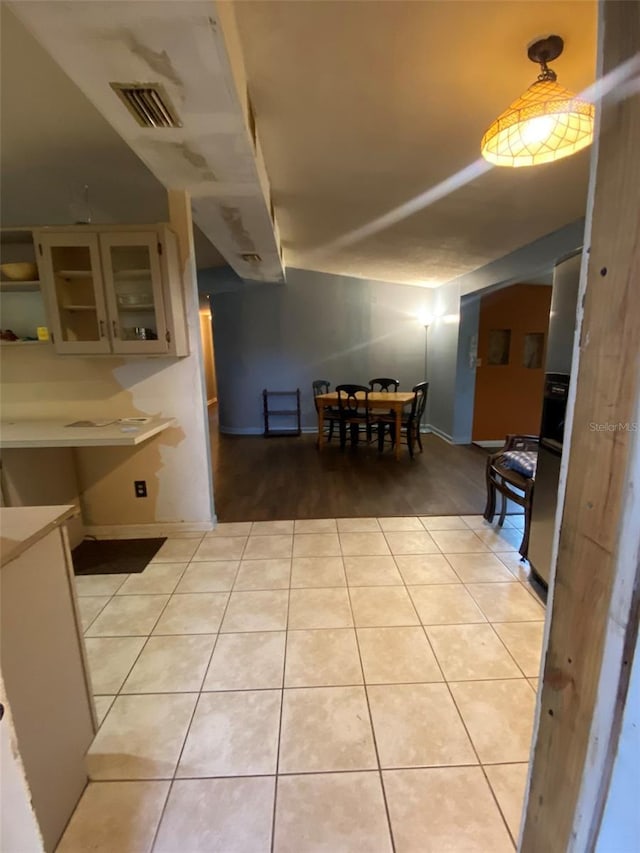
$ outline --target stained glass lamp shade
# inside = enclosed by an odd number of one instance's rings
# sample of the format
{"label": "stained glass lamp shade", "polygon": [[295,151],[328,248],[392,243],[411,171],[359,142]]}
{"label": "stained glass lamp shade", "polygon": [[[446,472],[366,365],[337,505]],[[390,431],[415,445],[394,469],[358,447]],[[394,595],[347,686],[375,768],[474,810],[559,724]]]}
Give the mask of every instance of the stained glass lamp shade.
{"label": "stained glass lamp shade", "polygon": [[[546,66],[546,59],[559,55],[559,51],[553,56],[544,54],[542,59],[535,58],[542,66],[542,71],[537,80],[492,123],[482,139],[481,148],[483,157],[493,165],[515,167],[530,166],[553,161],[573,154],[589,145],[593,139],[594,116],[594,106],[590,103],[580,99],[556,82],[556,74]],[[534,58],[536,44],[529,49],[530,58]],[[552,36],[546,42],[556,38],[562,45],[562,40]]]}

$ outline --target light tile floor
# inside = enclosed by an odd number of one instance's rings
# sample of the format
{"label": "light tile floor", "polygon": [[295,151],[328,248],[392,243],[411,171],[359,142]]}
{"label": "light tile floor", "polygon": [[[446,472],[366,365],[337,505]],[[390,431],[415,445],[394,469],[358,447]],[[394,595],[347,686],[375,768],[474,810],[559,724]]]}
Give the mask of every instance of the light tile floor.
{"label": "light tile floor", "polygon": [[87,759],[91,781],[58,847],[59,853],[216,853],[421,851],[512,851],[517,837],[529,752],[545,611],[527,583],[528,568],[517,559],[521,519],[509,517],[502,532],[477,517],[426,517],[422,518],[340,519],[224,524],[208,535],[170,539],[142,575],[79,577],[77,586],[100,727]]}

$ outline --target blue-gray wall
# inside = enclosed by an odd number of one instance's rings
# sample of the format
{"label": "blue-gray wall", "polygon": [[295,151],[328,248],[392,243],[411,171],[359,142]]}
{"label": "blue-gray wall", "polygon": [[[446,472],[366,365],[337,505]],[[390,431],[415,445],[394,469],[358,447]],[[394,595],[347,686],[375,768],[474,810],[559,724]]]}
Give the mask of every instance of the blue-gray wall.
{"label": "blue-gray wall", "polygon": [[454,443],[471,443],[475,395],[476,364],[481,296],[480,292],[462,297],[460,307],[460,321],[456,373],[456,389],[454,406],[453,439]]}
{"label": "blue-gray wall", "polygon": [[344,382],[366,383],[376,375],[391,375],[399,379],[404,389],[425,378],[425,329],[415,317],[422,310],[435,315],[428,332],[427,375],[430,385],[426,422],[437,433],[457,443],[470,442],[475,370],[469,363],[469,340],[477,326],[477,306],[468,295],[478,291],[538,278],[548,272],[558,260],[582,245],[584,221],[579,220],[498,260],[433,290],[288,268],[286,284],[245,283],[228,268],[199,271],[199,290],[210,294],[214,317],[220,422],[221,430],[247,435],[263,431],[261,389],[288,390],[299,387],[302,392],[303,428],[312,429],[316,422],[311,391],[312,379],[326,378],[334,385]]}
{"label": "blue-gray wall", "polygon": [[[584,220],[580,219],[493,262],[453,280],[435,291],[435,311],[437,318],[429,331],[429,356],[430,404],[428,421],[434,431],[457,443],[470,442],[469,427],[473,404],[473,391],[475,384],[475,370],[469,367],[467,336],[474,323],[473,313],[468,313],[461,300],[470,294],[521,282],[543,280],[558,261],[580,248],[583,244]],[[464,324],[461,330],[461,317]]]}
{"label": "blue-gray wall", "polygon": [[456,378],[460,301],[459,287],[455,284],[441,286],[436,290],[434,311],[435,317],[428,331],[428,379],[430,383],[427,416],[427,421],[433,430],[447,439],[452,439],[455,397],[454,392]]}
{"label": "blue-gray wall", "polygon": [[223,431],[247,434],[263,432],[261,389],[279,390],[302,389],[303,427],[311,429],[317,424],[310,385],[313,379],[328,379],[333,385],[350,382],[365,384],[373,377],[383,375],[398,378],[404,390],[424,379],[425,349],[425,330],[416,317],[420,310],[430,309],[433,293],[425,288],[366,280],[288,268],[286,284],[252,283],[242,281],[228,268],[199,271],[199,291],[210,294],[213,313],[220,424]]}

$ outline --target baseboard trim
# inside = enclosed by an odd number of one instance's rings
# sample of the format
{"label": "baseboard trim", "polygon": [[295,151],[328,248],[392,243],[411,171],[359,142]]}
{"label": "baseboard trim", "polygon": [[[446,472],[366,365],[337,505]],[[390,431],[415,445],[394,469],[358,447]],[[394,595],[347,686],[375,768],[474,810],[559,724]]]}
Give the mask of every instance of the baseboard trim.
{"label": "baseboard trim", "polygon": [[[264,436],[264,427],[237,428],[233,427],[227,427],[219,426],[219,432],[223,434],[242,436]],[[317,434],[317,427],[301,427],[301,434]]]}
{"label": "baseboard trim", "polygon": [[85,525],[85,536],[92,536],[99,539],[107,538],[114,539],[123,539],[169,537],[175,537],[179,538],[181,534],[194,533],[206,533],[216,527],[217,521],[209,522],[160,522],[143,524],[121,525]]}
{"label": "baseboard trim", "polygon": [[500,440],[472,441],[472,443],[481,447],[489,449],[494,448],[499,448],[503,446],[505,442],[503,438]]}
{"label": "baseboard trim", "polygon": [[453,444],[455,443],[452,436],[446,433],[433,425],[429,424],[427,426],[427,431],[432,433],[442,439],[448,443]]}
{"label": "baseboard trim", "polygon": [[223,434],[235,435],[244,436],[242,435],[251,436],[262,435],[264,431],[262,428],[253,427],[247,428],[225,427],[221,425],[219,427],[219,432]]}

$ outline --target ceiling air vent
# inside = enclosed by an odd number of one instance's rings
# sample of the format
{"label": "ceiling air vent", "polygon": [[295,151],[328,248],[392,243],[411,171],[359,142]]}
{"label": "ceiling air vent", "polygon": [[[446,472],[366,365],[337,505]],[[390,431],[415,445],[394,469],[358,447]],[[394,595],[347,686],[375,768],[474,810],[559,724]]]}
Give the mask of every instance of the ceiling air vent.
{"label": "ceiling air vent", "polygon": [[144,127],[165,128],[176,128],[183,126],[160,84],[130,84],[110,83],[111,87],[116,93],[139,124]]}

